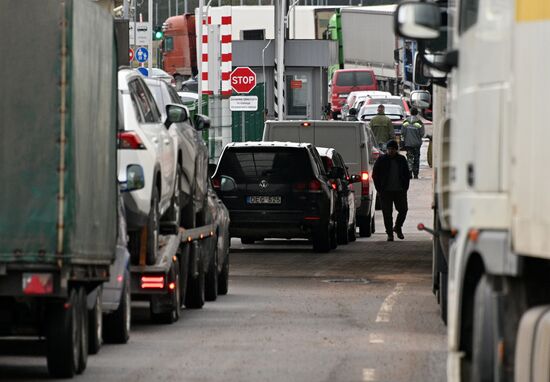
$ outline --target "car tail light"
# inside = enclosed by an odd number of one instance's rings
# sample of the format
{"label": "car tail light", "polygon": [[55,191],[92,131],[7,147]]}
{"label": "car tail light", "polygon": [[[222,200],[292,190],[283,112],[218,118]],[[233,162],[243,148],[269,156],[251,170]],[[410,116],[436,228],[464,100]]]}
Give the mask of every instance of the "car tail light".
{"label": "car tail light", "polygon": [[331,182],[331,186],[333,190],[336,190],[337,189],[337,185],[336,182]]}
{"label": "car tail light", "polygon": [[220,189],[221,187],[221,179],[216,177],[217,178],[212,178],[211,183],[212,181],[212,187],[215,189]]}
{"label": "car tail light", "polygon": [[161,276],[142,276],[141,279],[141,289],[164,289],[165,281],[165,279],[163,275],[159,275]]}
{"label": "car tail light", "polygon": [[22,278],[22,289],[25,294],[36,295],[50,294],[53,293],[53,274],[45,273],[23,273]]}
{"label": "car tail light", "polygon": [[137,133],[133,132],[122,132],[118,134],[118,148],[123,149],[131,149],[135,150],[140,149],[147,149],[140,138]]}
{"label": "car tail light", "polygon": [[320,191],[321,189],[321,183],[319,180],[315,179],[309,182],[308,187],[309,191]]}
{"label": "car tail light", "polygon": [[368,172],[364,171],[362,171],[361,174],[361,180],[362,190],[361,195],[366,196],[368,196],[370,193],[370,187],[369,180],[370,176]]}
{"label": "car tail light", "polygon": [[373,147],[372,151],[371,156],[374,161],[378,159],[380,155],[380,150],[374,147]]}

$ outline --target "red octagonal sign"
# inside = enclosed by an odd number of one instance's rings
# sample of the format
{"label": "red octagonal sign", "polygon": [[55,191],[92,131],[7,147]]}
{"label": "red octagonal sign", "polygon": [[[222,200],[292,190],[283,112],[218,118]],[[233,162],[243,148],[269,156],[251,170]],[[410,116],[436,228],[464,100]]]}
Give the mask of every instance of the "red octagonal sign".
{"label": "red octagonal sign", "polygon": [[256,74],[248,67],[238,67],[231,72],[230,79],[232,88],[235,92],[240,93],[249,93],[256,85]]}

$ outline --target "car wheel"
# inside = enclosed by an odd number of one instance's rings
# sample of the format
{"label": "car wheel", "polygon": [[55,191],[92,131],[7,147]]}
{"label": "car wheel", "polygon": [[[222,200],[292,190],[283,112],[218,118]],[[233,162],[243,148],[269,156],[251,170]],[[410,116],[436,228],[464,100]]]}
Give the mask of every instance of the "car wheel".
{"label": "car wheel", "polygon": [[356,241],[356,225],[354,222],[353,224],[349,229],[348,234],[349,242],[353,242]]}
{"label": "car wheel", "polygon": [[367,216],[360,220],[359,225],[359,229],[360,237],[369,237],[371,236],[371,232],[372,220],[370,213]]}
{"label": "car wheel", "polygon": [[148,265],[152,265],[155,263],[158,256],[159,248],[159,198],[158,189],[155,187],[153,190],[153,194],[151,202],[151,209],[147,225],[147,241],[146,258],[146,262]]}
{"label": "car wheel", "polygon": [[[200,309],[203,307],[205,300],[205,275],[203,263],[203,259],[202,254],[194,254],[192,253],[190,257],[190,262],[192,262],[195,256],[200,256],[198,263],[198,275],[195,276],[190,274],[188,277],[188,281],[186,294],[185,299],[185,304],[186,308],[195,309]],[[191,246],[191,251],[202,251],[200,244],[199,246]],[[189,268],[190,272],[193,268],[192,264],[190,264]]]}
{"label": "car wheel", "polygon": [[329,252],[331,247],[331,235],[329,223],[325,224],[314,231],[312,236],[313,248],[314,252],[324,253]]}
{"label": "car wheel", "polygon": [[130,332],[131,320],[131,302],[130,279],[129,271],[125,271],[123,283],[119,305],[116,311],[104,316],[103,325],[104,330],[103,335],[105,342],[110,343],[124,344],[128,341]]}
{"label": "car wheel", "polygon": [[336,249],[338,245],[337,236],[337,226],[335,222],[331,227],[330,232],[330,249]]}
{"label": "car wheel", "polygon": [[229,275],[229,253],[227,253],[223,266],[222,265],[222,270],[219,276],[218,283],[218,294],[221,295],[225,295],[228,293]]}
{"label": "car wheel", "polygon": [[338,244],[343,245],[349,244],[348,220],[347,219],[345,220],[340,220],[337,225],[337,240]]}
{"label": "car wheel", "polygon": [[171,324],[178,321],[181,313],[181,292],[179,276],[179,269],[180,269],[178,261],[175,261],[172,265],[170,273],[169,283],[172,284],[173,282],[173,289],[167,292],[171,294],[171,305],[169,306],[163,311],[159,313],[154,312],[152,308],[154,303],[151,303],[151,318],[153,322],[161,324]]}
{"label": "car wheel", "polygon": [[218,294],[218,262],[217,245],[214,250],[213,257],[210,262],[206,276],[205,285],[205,301],[216,301]]}

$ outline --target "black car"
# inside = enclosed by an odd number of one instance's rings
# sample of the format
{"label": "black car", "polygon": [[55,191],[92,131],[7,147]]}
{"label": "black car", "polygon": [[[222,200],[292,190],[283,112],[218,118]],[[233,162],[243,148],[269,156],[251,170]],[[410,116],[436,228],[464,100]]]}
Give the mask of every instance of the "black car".
{"label": "black car", "polygon": [[337,246],[336,236],[335,193],[324,169],[321,158],[313,145],[304,143],[260,142],[248,142],[244,143],[232,143],[226,146],[221,156],[215,172],[212,178],[214,187],[228,209],[230,214],[230,236],[240,237],[243,244],[249,244],[265,238],[307,238],[312,240],[314,250],[318,252],[326,252]]}
{"label": "black car", "polygon": [[180,91],[190,92],[194,93],[198,93],[198,81],[196,76],[192,77],[187,80],[182,82]]}
{"label": "black car", "polygon": [[357,175],[350,176],[346,165],[341,155],[333,148],[328,148],[316,147],[322,159],[325,171],[328,175],[333,188],[336,192],[337,239],[338,244],[348,244],[348,241],[356,241],[356,217],[355,198],[352,190],[349,185],[360,181],[360,177]]}

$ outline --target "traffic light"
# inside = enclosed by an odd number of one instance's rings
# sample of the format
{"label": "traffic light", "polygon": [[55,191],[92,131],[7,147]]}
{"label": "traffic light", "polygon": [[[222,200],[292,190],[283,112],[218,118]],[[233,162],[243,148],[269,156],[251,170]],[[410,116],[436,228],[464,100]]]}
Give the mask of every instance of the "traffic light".
{"label": "traffic light", "polygon": [[162,26],[156,26],[153,31],[153,40],[162,40],[164,34],[162,30]]}

